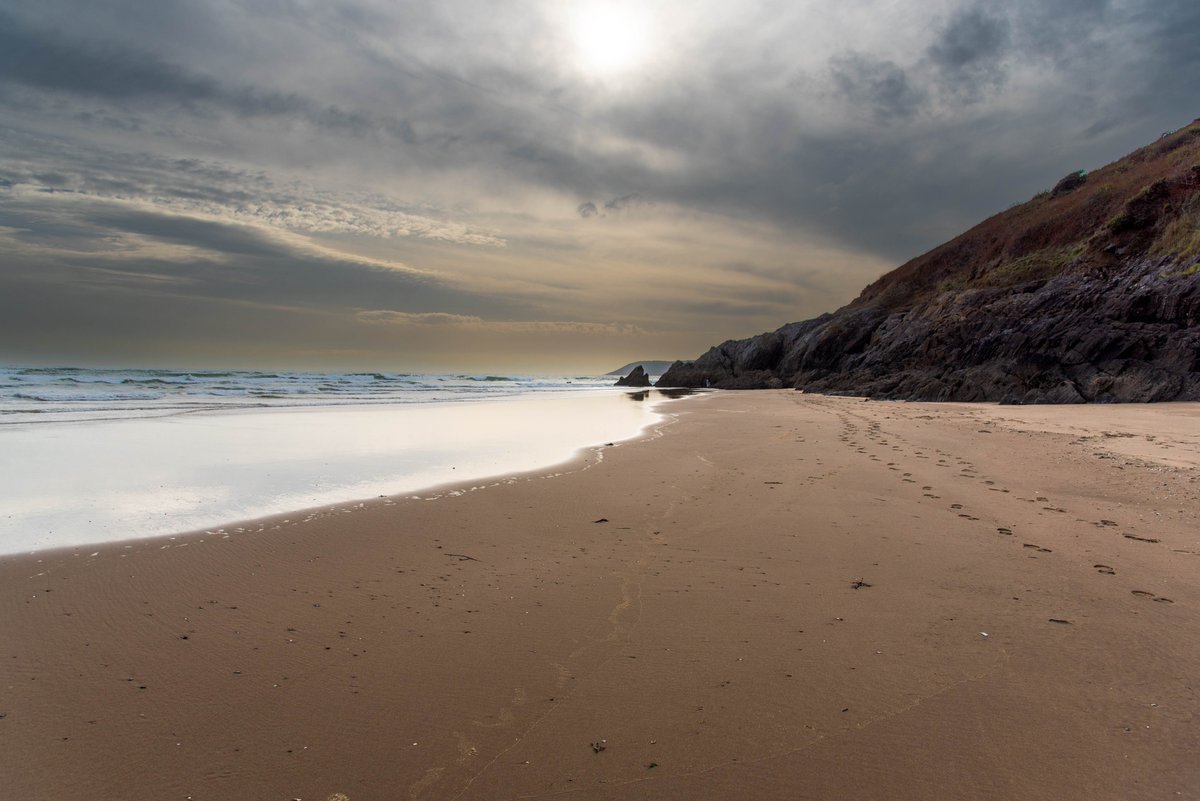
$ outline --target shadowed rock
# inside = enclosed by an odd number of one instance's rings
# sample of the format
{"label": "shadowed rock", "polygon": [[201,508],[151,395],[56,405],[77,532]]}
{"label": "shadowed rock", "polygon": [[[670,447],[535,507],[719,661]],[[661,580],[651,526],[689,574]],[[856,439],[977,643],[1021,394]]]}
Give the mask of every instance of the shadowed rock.
{"label": "shadowed rock", "polygon": [[649,376],[641,365],[637,365],[627,376],[618,379],[615,385],[618,386],[643,387],[648,387],[652,385]]}

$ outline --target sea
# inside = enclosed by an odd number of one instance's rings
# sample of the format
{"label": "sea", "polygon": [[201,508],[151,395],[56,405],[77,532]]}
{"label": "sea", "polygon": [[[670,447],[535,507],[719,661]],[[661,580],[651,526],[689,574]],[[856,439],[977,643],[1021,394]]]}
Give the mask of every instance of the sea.
{"label": "sea", "polygon": [[224,534],[247,526],[236,524],[268,515],[405,494],[427,497],[452,484],[455,491],[567,462],[584,450],[633,439],[664,419],[681,396],[670,391],[617,389],[614,376],[553,376],[363,372],[348,373],[229,370],[116,369],[0,366],[0,555],[157,537],[204,529]]}

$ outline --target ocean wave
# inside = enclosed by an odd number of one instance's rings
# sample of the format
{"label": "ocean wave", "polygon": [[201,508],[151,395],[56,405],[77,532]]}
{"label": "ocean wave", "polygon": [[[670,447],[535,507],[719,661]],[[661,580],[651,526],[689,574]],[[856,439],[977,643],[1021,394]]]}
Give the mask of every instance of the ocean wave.
{"label": "ocean wave", "polygon": [[19,368],[17,372],[22,375],[40,375],[62,373],[72,373],[87,372],[86,368],[64,367],[30,367],[26,368]]}
{"label": "ocean wave", "polygon": [[30,401],[41,403],[66,405],[70,404],[103,402],[126,403],[133,401],[143,402],[157,400],[162,398],[162,394],[142,394],[136,395],[120,393],[76,392],[59,395],[48,393],[18,392],[7,396],[12,399]]}
{"label": "ocean wave", "polygon": [[337,405],[477,401],[492,397],[506,397],[526,392],[549,393],[607,387],[611,379],[604,377],[520,377],[499,375],[427,374],[372,372],[347,373],[140,369],[53,367],[0,367],[0,410],[7,422],[22,419],[13,412],[53,419],[75,420],[244,409],[250,407],[311,407]]}

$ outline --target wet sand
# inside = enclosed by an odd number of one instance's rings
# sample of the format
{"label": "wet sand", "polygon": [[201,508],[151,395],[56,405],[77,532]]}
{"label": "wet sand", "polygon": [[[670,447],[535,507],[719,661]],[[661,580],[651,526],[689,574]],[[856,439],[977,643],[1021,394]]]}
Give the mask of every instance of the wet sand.
{"label": "wet sand", "polygon": [[444,492],[287,515],[227,530],[0,560],[0,783],[5,798],[38,799],[621,799],[1153,799],[1200,798],[1200,404],[1037,408],[868,402],[784,392],[711,393],[666,408],[679,417],[652,437],[589,453],[567,468],[463,492]]}

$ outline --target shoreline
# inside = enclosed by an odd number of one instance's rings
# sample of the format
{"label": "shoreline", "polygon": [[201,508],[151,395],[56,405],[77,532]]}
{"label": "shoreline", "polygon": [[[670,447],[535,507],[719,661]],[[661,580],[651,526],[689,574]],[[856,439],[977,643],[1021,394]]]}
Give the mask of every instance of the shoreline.
{"label": "shoreline", "polygon": [[260,518],[278,518],[385,497],[401,496],[450,484],[467,483],[551,468],[572,461],[585,449],[607,442],[625,442],[657,424],[677,397],[668,392],[604,392],[585,390],[551,396],[534,394],[445,402],[240,410],[164,418],[67,422],[4,432],[10,460],[1,474],[0,505],[7,511],[0,523],[0,556],[94,548],[105,544],[256,525]]}
{"label": "shoreline", "polygon": [[[362,497],[229,521],[222,524],[167,533],[85,544],[50,547],[32,551],[0,554],[0,567],[12,560],[78,557],[89,550],[88,558],[112,551],[126,551],[156,545],[163,551],[175,541],[180,545],[203,542],[211,538],[228,539],[240,535],[250,535],[280,530],[283,524],[301,524],[329,516],[412,501],[433,501],[519,482],[549,479],[586,470],[602,463],[605,452],[631,443],[658,439],[666,428],[678,421],[678,414],[655,409],[659,419],[646,425],[639,433],[607,443],[582,446],[565,460],[529,469],[451,481],[374,497]],[[665,399],[656,405],[663,406],[682,397]],[[708,393],[697,393],[690,398],[696,400]]]}
{"label": "shoreline", "polygon": [[491,799],[496,798],[1127,799],[1185,797],[1200,785],[1194,717],[1200,708],[1189,679],[1200,666],[1200,494],[1195,471],[1198,405],[1139,412],[1150,439],[1122,428],[1122,406],[1067,410],[1049,423],[1018,408],[867,402],[784,391],[710,394],[592,462],[582,453],[562,472],[545,471],[423,501],[400,497],[327,513],[250,535],[110,547],[91,559],[69,552],[0,558],[0,750],[0,784],[24,799],[111,798]]}

